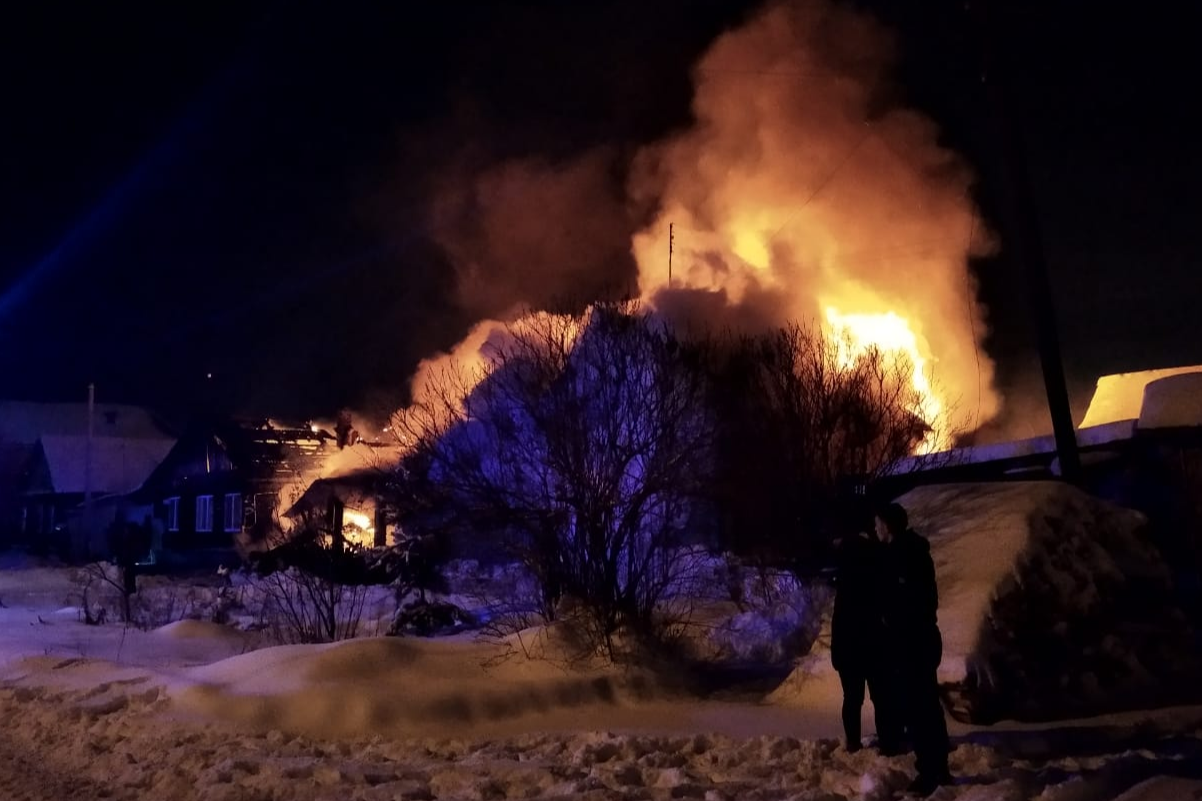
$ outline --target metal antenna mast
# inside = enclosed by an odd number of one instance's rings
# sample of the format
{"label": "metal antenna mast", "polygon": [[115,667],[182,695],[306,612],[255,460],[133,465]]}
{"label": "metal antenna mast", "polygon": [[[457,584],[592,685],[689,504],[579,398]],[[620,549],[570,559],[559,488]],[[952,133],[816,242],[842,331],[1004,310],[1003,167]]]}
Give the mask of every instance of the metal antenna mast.
{"label": "metal antenna mast", "polygon": [[669,223],[669,247],[668,270],[668,283],[670,289],[672,285],[672,266],[674,247],[674,223]]}

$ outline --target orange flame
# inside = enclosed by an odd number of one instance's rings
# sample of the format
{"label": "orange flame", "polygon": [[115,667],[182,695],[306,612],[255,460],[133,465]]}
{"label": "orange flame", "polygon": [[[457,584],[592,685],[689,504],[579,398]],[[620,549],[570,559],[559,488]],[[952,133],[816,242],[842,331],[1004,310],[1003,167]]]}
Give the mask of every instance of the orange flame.
{"label": "orange flame", "polygon": [[[889,358],[904,359],[911,368],[910,382],[916,396],[916,408],[910,410],[926,422],[933,424],[940,420],[944,408],[943,403],[934,392],[926,367],[929,350],[912,329],[909,322],[891,311],[881,314],[844,314],[831,305],[825,310],[829,334],[839,346],[839,358],[843,369],[852,366],[856,360],[874,348]],[[921,453],[929,452],[937,445],[933,431],[918,449]]]}
{"label": "orange flame", "polygon": [[516,350],[519,354],[527,348],[560,347],[565,353],[570,352],[583,329],[588,325],[591,309],[579,317],[540,311],[526,312],[512,311],[508,320],[484,320],[476,324],[461,341],[448,351],[429,356],[419,363],[410,383],[411,404],[392,413],[389,427],[402,448],[408,449],[413,445],[406,425],[402,424],[403,416],[421,408],[422,414],[410,421],[410,425],[440,430],[460,419],[468,397],[475,388],[505,357],[513,340],[521,338],[526,344]]}
{"label": "orange flame", "polygon": [[[861,347],[904,353],[914,366],[913,386],[921,399],[919,414],[946,433],[981,425],[997,414],[1001,400],[993,388],[993,363],[980,350],[987,331],[967,260],[993,246],[970,198],[971,175],[958,156],[941,146],[934,124],[915,112],[888,104],[893,44],[887,32],[868,16],[827,0],[771,0],[756,16],[715,40],[694,68],[693,125],[640,151],[630,167],[626,199],[635,211],[659,210],[630,243],[638,268],[638,293],[648,307],[686,316],[702,309],[715,327],[744,326],[751,330],[819,321],[835,336]],[[610,160],[599,150],[559,166],[537,160],[503,164],[454,189],[436,211],[438,234],[456,266],[464,308],[488,313],[613,283],[590,281],[618,261],[608,249],[629,218],[612,210]],[[485,347],[507,324],[491,320],[481,323],[451,352],[424,361],[412,383],[415,404],[430,397],[448,366],[456,363],[478,378],[488,364]],[[546,237],[549,208],[572,237]],[[587,233],[588,248],[577,245],[576,230]]]}
{"label": "orange flame", "polygon": [[[658,199],[660,216],[633,239],[642,296],[649,305],[678,307],[697,294],[717,296],[734,312],[731,317],[763,326],[822,320],[832,335],[848,339],[854,349],[904,353],[914,366],[913,386],[922,400],[917,413],[946,432],[977,426],[996,415],[1000,401],[992,387],[993,364],[979,349],[986,331],[967,259],[989,246],[988,236],[980,236],[969,192],[970,175],[957,156],[940,146],[932,123],[909,110],[879,107],[881,81],[890,66],[890,38],[871,18],[819,0],[772,4],[746,25],[717,39],[695,69],[694,127],[642,153],[632,184],[633,196]],[[666,279],[671,224],[673,279]]]}

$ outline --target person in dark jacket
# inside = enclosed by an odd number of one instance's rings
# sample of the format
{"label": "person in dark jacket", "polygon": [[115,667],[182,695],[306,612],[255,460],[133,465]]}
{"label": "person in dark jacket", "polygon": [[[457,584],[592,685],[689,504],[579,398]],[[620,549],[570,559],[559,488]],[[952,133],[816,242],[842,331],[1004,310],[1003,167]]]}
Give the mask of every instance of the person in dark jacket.
{"label": "person in dark jacket", "polygon": [[948,762],[949,739],[938,686],[937,671],[942,655],[942,641],[937,621],[938,595],[934,565],[928,541],[910,529],[906,510],[896,502],[880,507],[876,514],[876,533],[882,543],[884,580],[882,590],[884,641],[895,666],[891,691],[897,694],[901,718],[913,744],[918,776],[908,790],[926,795],[933,793],[939,786],[951,783]]}
{"label": "person in dark jacket", "polygon": [[843,692],[842,719],[848,752],[855,752],[861,748],[861,711],[867,687],[873,702],[879,747],[883,753],[895,753],[899,747],[900,736],[898,715],[891,706],[893,699],[889,697],[885,662],[880,569],[882,544],[863,525],[843,539],[838,552],[835,601],[831,627],[831,657],[833,666],[839,674]]}

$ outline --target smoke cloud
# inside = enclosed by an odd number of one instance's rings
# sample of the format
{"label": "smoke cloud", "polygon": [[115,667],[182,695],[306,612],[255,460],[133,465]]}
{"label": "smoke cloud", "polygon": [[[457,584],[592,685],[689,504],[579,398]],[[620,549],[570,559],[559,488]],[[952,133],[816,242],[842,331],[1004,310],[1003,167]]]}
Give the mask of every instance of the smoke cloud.
{"label": "smoke cloud", "polygon": [[993,363],[980,352],[986,324],[966,262],[989,247],[988,235],[979,227],[969,193],[971,175],[958,156],[939,145],[934,125],[917,113],[889,105],[887,78],[894,55],[890,37],[872,18],[818,1],[771,5],[746,25],[719,38],[695,67],[694,127],[642,153],[632,180],[633,194],[659,198],[659,217],[634,238],[641,290],[661,306],[681,302],[667,282],[669,223],[674,229],[672,286],[719,296],[739,316],[777,325],[786,319],[823,320],[830,306],[845,314],[896,314],[910,323],[938,394],[958,411],[960,424],[974,426],[996,415],[1000,400],[992,389]]}
{"label": "smoke cloud", "polygon": [[622,171],[612,149],[598,148],[573,159],[556,163],[540,158],[514,160],[491,166],[473,176],[452,168],[436,190],[431,215],[431,230],[456,269],[458,301],[466,312],[483,317],[496,316],[515,307],[581,306],[598,299],[631,292],[635,285],[635,268],[629,252],[631,225],[625,209],[621,180]]}
{"label": "smoke cloud", "polygon": [[[889,80],[895,51],[889,34],[870,17],[823,0],[770,4],[746,23],[718,37],[694,67],[693,125],[626,158],[606,147],[565,162],[530,158],[502,163],[469,175],[450,170],[435,197],[431,218],[434,235],[455,267],[460,304],[475,316],[502,316],[515,307],[547,308],[566,299],[592,300],[636,291],[671,319],[722,328],[761,329],[791,321],[822,322],[832,316],[893,315],[903,318],[944,407],[955,407],[958,426],[975,427],[995,416],[1001,403],[993,387],[994,366],[980,347],[987,329],[967,260],[992,247],[969,196],[972,174],[958,156],[940,145],[933,122],[891,101]],[[672,279],[668,278],[670,225]]]}

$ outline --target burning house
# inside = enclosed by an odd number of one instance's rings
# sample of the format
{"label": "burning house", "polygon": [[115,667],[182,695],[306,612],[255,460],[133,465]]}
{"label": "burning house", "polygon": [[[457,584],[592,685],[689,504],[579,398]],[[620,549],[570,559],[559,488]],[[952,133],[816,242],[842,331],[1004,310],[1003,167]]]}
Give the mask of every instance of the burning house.
{"label": "burning house", "polygon": [[271,535],[280,531],[280,515],[292,505],[297,482],[314,471],[335,447],[335,436],[315,425],[264,420],[211,419],[192,425],[136,494],[153,506],[156,525],[162,531],[162,547],[169,550],[226,549],[233,547],[249,550],[265,547]]}
{"label": "burning house", "polygon": [[339,530],[344,542],[370,547],[382,547],[393,543],[389,536],[388,518],[384,496],[391,469],[399,462],[404,450],[399,445],[357,440],[327,454],[310,474],[302,477],[293,490],[303,488],[299,497],[284,513],[287,526],[315,525],[322,529]]}

